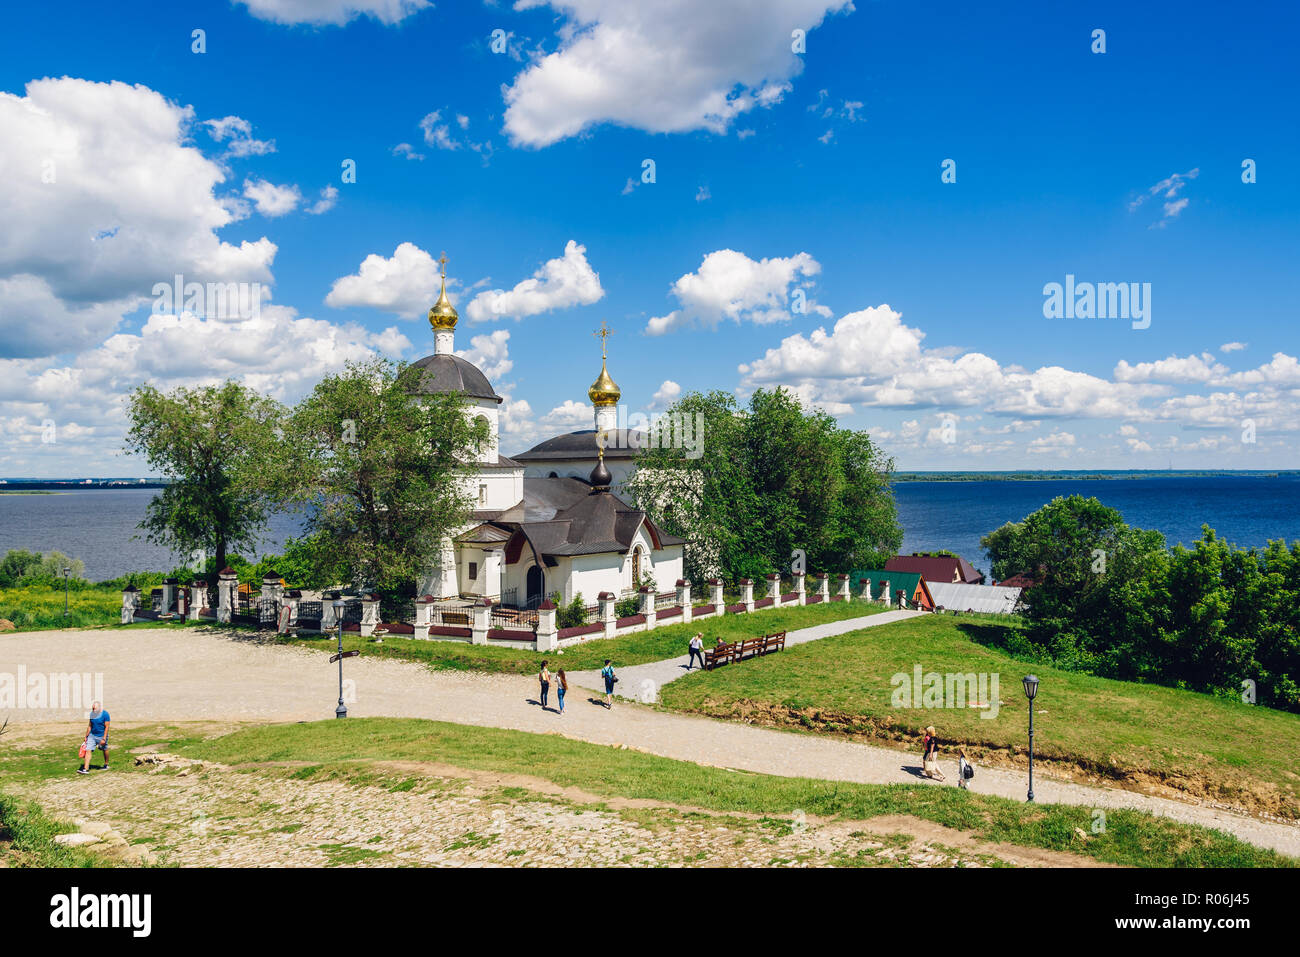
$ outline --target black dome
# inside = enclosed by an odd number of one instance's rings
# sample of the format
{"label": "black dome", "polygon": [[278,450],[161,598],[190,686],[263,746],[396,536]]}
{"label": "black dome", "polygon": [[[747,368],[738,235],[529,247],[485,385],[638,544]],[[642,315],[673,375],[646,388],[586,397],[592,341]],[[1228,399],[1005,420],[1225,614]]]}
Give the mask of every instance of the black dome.
{"label": "black dome", "polygon": [[[567,459],[596,457],[598,451],[597,430],[590,429],[563,434],[544,441],[522,454],[513,456],[516,461]],[[648,439],[646,433],[635,430],[621,429],[605,430],[605,459],[634,459]]]}
{"label": "black dome", "polygon": [[438,354],[425,357],[413,363],[414,367],[422,370],[422,376],[415,392],[427,394],[450,392],[461,392],[471,397],[494,400],[499,403],[503,401],[502,397],[496,394],[486,376],[469,361],[451,354]]}

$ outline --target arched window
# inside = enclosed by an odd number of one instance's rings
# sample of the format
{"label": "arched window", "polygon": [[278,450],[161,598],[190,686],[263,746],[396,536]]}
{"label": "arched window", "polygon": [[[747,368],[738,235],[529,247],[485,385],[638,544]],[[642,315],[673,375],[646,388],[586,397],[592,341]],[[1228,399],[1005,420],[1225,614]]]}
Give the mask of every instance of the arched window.
{"label": "arched window", "polygon": [[639,588],[641,580],[642,558],[642,549],[638,547],[634,549],[632,557],[632,588]]}

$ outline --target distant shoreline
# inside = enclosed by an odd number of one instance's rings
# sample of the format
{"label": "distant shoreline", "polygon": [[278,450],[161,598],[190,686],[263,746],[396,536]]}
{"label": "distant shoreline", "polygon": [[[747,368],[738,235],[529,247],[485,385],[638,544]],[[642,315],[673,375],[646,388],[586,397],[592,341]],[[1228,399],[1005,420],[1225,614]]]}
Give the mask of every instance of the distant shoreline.
{"label": "distant shoreline", "polygon": [[1296,475],[1300,472],[1288,470],[1265,471],[1243,470],[1138,470],[1104,471],[1040,471],[940,472],[897,472],[890,478],[893,483],[914,482],[1034,481],[1082,481],[1137,480],[1153,478],[1198,478],[1221,477],[1270,478]]}

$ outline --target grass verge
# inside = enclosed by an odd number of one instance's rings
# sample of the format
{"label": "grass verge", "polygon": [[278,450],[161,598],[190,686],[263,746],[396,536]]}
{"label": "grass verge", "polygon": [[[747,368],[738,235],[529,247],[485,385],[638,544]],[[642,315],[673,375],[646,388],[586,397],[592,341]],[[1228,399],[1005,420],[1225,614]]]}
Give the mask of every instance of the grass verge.
{"label": "grass verge", "polygon": [[1074,853],[1107,863],[1145,867],[1296,867],[1300,861],[1246,843],[1222,832],[1129,810],[1108,810],[1105,833],[1093,834],[1091,808],[1062,805],[1027,806],[1019,802],[950,788],[924,785],[871,785],[772,776],[704,766],[560,737],[411,719],[351,719],[303,724],[260,726],[206,741],[189,740],[178,747],[181,753],[238,767],[270,762],[313,762],[296,774],[334,774],[349,767],[364,775],[369,763],[381,761],[434,761],[468,769],[525,774],[608,798],[641,798],[678,806],[786,817],[798,811],[819,817],[859,820],[890,814],[904,814],[973,833],[983,840]]}
{"label": "grass verge", "polygon": [[[662,703],[668,708],[826,734],[860,736],[915,748],[925,726],[934,724],[950,752],[960,742],[978,763],[1020,766],[1026,763],[1027,707],[1020,678],[1031,670],[1041,678],[1035,706],[1035,758],[1079,778],[1103,780],[1155,793],[1167,788],[1293,819],[1300,817],[1300,782],[1295,755],[1300,748],[1300,716],[1178,689],[1099,678],[1016,661],[988,644],[988,630],[1015,627],[935,614],[812,642],[771,656],[685,677],[662,688]],[[906,706],[895,699],[895,674],[911,679],[918,664],[925,673],[980,675],[999,676],[1000,710],[959,707]]]}

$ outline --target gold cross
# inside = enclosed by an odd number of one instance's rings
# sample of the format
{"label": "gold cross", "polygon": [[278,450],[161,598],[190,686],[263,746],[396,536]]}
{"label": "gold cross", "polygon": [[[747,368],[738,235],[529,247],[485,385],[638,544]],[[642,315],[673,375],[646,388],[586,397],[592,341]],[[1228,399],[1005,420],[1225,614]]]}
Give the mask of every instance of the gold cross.
{"label": "gold cross", "polygon": [[443,251],[438,261],[441,265],[441,275],[445,280],[446,272],[445,266],[448,260],[445,254],[445,251]]}
{"label": "gold cross", "polygon": [[602,343],[602,360],[607,358],[606,342],[607,337],[614,333],[608,327],[606,322],[602,319],[602,325],[593,335],[601,339]]}

